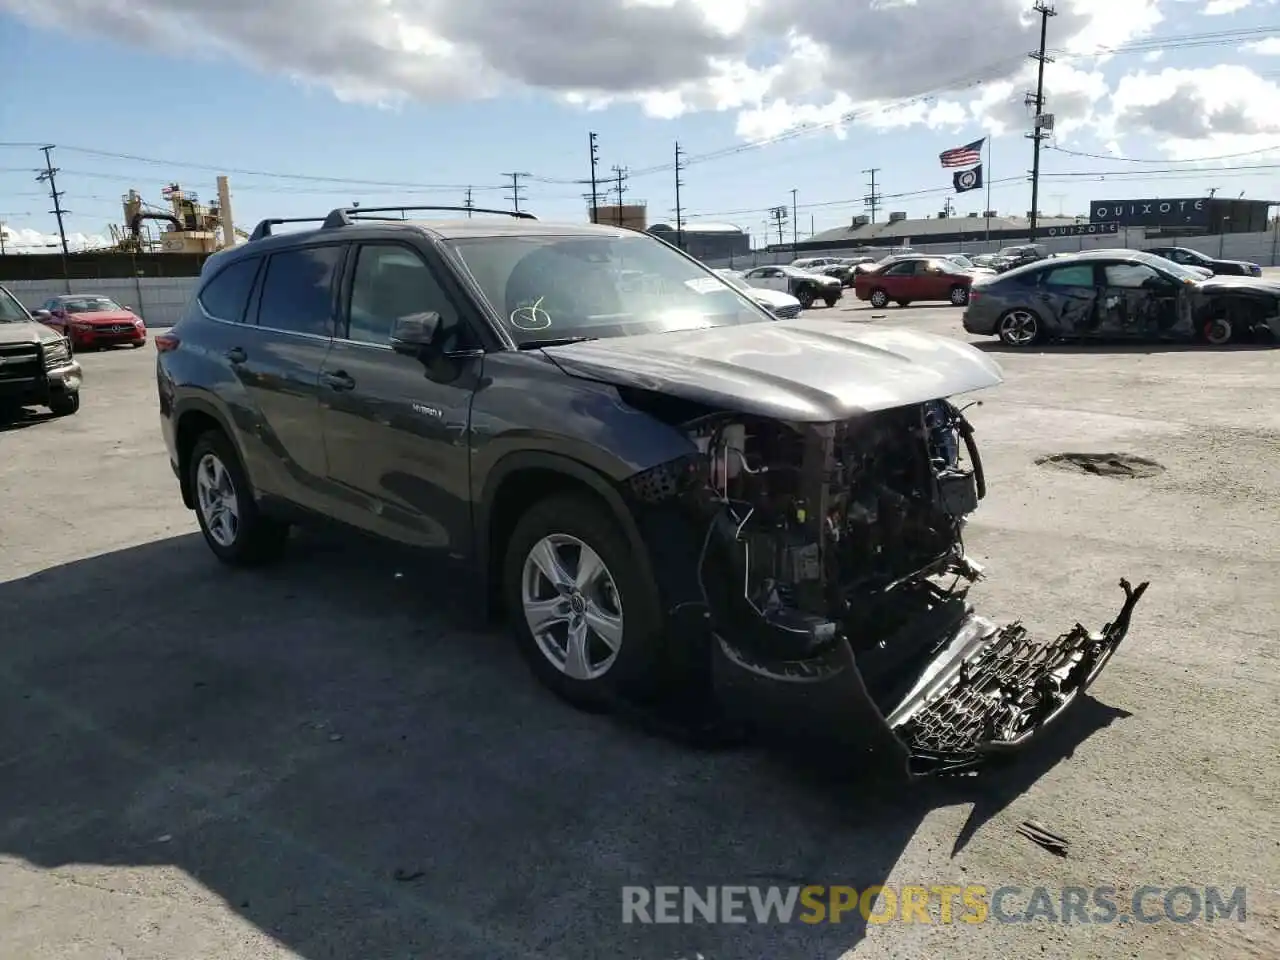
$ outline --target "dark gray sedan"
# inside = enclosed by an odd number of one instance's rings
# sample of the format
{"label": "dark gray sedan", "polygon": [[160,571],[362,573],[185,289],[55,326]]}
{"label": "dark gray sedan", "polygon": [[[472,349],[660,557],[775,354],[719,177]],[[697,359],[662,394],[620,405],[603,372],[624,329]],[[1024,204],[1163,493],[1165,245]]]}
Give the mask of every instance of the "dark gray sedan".
{"label": "dark gray sedan", "polygon": [[998,336],[1008,347],[1025,348],[1053,339],[1197,340],[1216,345],[1260,333],[1280,338],[1280,284],[1257,278],[1216,276],[1205,278],[1169,260],[1134,251],[1101,250],[1065,256],[1030,264],[993,277],[975,280],[962,322],[969,333]]}

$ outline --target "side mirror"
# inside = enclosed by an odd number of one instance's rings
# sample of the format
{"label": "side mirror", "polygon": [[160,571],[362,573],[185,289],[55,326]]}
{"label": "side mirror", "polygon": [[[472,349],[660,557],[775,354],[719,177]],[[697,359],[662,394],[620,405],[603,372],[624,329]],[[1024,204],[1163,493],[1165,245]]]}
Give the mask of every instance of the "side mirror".
{"label": "side mirror", "polygon": [[37,309],[30,312],[34,320],[41,322],[46,322],[52,319],[52,314],[47,309]]}
{"label": "side mirror", "polygon": [[441,321],[440,315],[433,311],[397,317],[392,326],[390,341],[393,350],[398,353],[419,358],[432,347]]}

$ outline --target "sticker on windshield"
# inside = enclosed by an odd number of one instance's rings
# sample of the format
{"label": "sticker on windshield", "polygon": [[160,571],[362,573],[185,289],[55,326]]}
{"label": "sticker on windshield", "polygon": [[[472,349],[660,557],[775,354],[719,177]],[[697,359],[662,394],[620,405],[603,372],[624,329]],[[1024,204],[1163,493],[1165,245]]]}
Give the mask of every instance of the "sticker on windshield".
{"label": "sticker on windshield", "polygon": [[723,282],[713,277],[704,277],[684,281],[685,285],[696,293],[703,294],[711,293],[723,290],[724,286]]}
{"label": "sticker on windshield", "polygon": [[551,318],[548,312],[542,309],[541,305],[544,298],[540,297],[531,304],[518,307],[510,314],[509,321],[512,326],[523,331],[538,331],[550,328],[552,324]]}

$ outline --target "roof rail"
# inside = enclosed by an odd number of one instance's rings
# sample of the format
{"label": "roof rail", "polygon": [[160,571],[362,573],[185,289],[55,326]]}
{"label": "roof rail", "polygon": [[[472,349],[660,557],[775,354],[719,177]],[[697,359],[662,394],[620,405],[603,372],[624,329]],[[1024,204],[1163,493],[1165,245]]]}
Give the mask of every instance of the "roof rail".
{"label": "roof rail", "polygon": [[323,228],[328,229],[347,226],[362,218],[364,214],[373,213],[400,212],[402,216],[408,211],[439,211],[493,214],[507,216],[518,219],[537,220],[534,215],[521,211],[462,206],[411,205],[405,206],[361,207],[342,207],[333,209],[323,221]]}
{"label": "roof rail", "polygon": [[259,240],[273,235],[272,227],[278,225],[289,223],[322,222],[326,218],[318,217],[303,217],[299,218],[279,218],[265,219],[259,222],[249,237],[250,242]]}

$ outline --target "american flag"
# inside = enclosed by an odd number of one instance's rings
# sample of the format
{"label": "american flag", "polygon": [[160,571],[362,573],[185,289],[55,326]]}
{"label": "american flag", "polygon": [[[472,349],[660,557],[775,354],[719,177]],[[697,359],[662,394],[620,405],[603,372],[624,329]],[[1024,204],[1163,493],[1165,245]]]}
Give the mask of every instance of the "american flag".
{"label": "american flag", "polygon": [[943,168],[953,168],[971,166],[981,162],[981,150],[985,141],[985,137],[961,147],[950,149],[940,154],[940,160]]}

